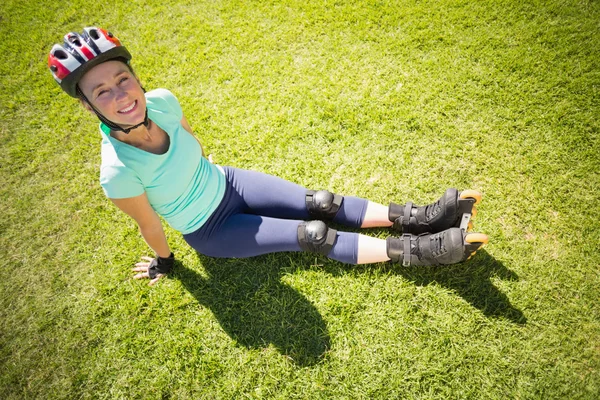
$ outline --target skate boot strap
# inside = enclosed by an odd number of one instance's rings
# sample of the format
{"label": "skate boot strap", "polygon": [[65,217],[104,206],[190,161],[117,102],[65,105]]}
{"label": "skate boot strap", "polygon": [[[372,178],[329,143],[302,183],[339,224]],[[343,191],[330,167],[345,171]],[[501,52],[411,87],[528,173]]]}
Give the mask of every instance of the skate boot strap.
{"label": "skate boot strap", "polygon": [[420,265],[418,255],[411,254],[411,249],[413,244],[417,247],[417,236],[407,233],[408,234],[403,234],[401,238],[388,237],[386,241],[387,242],[386,246],[388,257],[394,262],[401,262],[404,267],[407,267],[413,265]]}
{"label": "skate boot strap", "polygon": [[[432,240],[440,240],[439,236],[435,236],[427,234],[418,236],[410,234],[403,234],[402,238],[403,244],[402,265],[406,267],[413,265],[440,265],[436,258],[437,254],[432,250]],[[411,254],[412,245],[414,240],[414,244],[417,249],[417,254]],[[416,243],[418,239],[419,243]]]}
{"label": "skate boot strap", "polygon": [[411,225],[417,225],[417,218],[411,215],[414,207],[414,203],[408,201],[404,206],[394,203],[390,203],[388,215],[388,219],[393,223],[393,228],[404,233],[411,233]]}
{"label": "skate boot strap", "polygon": [[410,251],[411,249],[411,239],[412,235],[410,234],[404,234],[403,237],[403,263],[402,265],[406,267],[411,265],[410,259],[411,259]]}
{"label": "skate boot strap", "polygon": [[[410,228],[411,211],[413,206],[413,202],[407,202],[405,206],[404,213],[404,215],[401,220],[403,231],[404,232],[410,232],[409,228]],[[415,221],[416,223],[416,218]]]}

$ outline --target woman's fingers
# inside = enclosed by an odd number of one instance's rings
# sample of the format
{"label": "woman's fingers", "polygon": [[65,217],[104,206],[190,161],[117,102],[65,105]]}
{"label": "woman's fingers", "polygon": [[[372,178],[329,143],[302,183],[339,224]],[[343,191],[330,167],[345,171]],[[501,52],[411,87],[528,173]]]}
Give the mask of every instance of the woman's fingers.
{"label": "woman's fingers", "polygon": [[134,275],[134,279],[138,279],[149,278],[149,276],[148,272],[145,272],[141,273]]}
{"label": "woman's fingers", "polygon": [[140,257],[147,262],[139,262],[135,264],[136,269],[135,267],[133,270],[133,271],[140,272],[147,271],[148,268],[153,258],[145,256]]}
{"label": "woman's fingers", "polygon": [[[148,271],[150,264],[154,258],[151,257],[144,256],[140,257],[147,262],[140,262],[135,264],[135,268],[131,270],[135,272],[139,272],[138,274],[134,275],[134,279],[145,279],[143,278],[149,279],[150,277]],[[152,286],[158,282],[165,274],[158,274],[155,278],[150,280],[149,285]]]}
{"label": "woman's fingers", "polygon": [[158,282],[164,275],[162,274],[158,274],[156,278],[152,279],[149,283],[149,286],[152,286]]}

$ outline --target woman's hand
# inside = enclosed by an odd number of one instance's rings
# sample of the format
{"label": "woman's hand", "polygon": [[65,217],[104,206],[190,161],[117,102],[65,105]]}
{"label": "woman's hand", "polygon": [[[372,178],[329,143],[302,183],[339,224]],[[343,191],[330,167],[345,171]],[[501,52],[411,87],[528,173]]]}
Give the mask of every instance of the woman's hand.
{"label": "woman's hand", "polygon": [[[135,272],[141,272],[134,276],[134,279],[150,279],[150,275],[148,270],[152,261],[155,259],[145,256],[140,257],[147,262],[140,262],[134,265],[137,266],[131,270]],[[158,282],[165,274],[158,273],[155,278],[150,280],[149,286],[152,286]]]}

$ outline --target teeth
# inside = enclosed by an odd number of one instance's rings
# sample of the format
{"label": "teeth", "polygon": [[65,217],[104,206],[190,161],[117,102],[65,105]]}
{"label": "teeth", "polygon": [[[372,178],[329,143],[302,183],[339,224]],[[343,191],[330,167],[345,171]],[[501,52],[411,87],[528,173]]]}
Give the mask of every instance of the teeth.
{"label": "teeth", "polygon": [[135,106],[137,101],[134,101],[128,108],[120,110],[119,112],[122,113],[126,113],[132,110]]}

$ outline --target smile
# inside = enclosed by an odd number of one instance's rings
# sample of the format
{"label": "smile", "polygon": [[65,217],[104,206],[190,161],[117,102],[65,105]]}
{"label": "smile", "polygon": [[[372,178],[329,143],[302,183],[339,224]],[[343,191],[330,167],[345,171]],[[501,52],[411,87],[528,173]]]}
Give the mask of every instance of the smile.
{"label": "smile", "polygon": [[122,114],[126,114],[131,112],[136,108],[137,104],[137,100],[130,105],[128,107],[118,111],[117,112]]}

